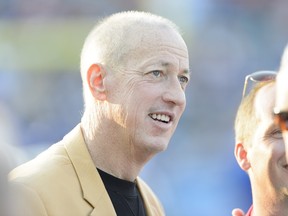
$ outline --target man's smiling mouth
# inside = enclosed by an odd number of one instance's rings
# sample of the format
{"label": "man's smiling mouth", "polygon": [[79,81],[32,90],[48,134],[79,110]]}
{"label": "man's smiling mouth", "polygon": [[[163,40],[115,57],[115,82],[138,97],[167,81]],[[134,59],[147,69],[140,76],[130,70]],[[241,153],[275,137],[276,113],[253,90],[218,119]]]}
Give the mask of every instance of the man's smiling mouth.
{"label": "man's smiling mouth", "polygon": [[171,117],[167,115],[163,114],[158,114],[154,113],[152,114],[152,113],[148,115],[154,120],[159,121],[160,121],[164,123],[169,123],[171,121]]}

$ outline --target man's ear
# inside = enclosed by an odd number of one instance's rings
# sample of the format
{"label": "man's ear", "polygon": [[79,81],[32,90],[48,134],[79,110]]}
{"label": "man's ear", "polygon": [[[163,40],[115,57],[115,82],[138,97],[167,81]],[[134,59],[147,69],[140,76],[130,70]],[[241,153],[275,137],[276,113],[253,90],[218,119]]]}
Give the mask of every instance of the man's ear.
{"label": "man's ear", "polygon": [[244,171],[248,171],[248,170],[251,166],[250,162],[247,156],[247,151],[242,143],[238,143],[235,145],[234,154],[236,159],[239,165]]}
{"label": "man's ear", "polygon": [[106,100],[106,94],[105,87],[103,81],[105,74],[105,72],[101,64],[92,64],[89,68],[87,74],[87,82],[89,86],[91,92],[94,97],[98,100],[102,101]]}

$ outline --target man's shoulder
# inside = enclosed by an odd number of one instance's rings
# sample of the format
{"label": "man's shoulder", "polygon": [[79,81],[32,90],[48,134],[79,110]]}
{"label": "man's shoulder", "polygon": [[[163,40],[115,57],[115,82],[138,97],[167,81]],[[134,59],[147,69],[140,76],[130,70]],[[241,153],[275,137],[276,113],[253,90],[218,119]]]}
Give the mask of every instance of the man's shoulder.
{"label": "man's shoulder", "polygon": [[31,215],[36,216],[43,215],[47,216],[49,211],[49,215],[81,215],[78,213],[91,211],[91,206],[83,199],[80,185],[78,177],[66,148],[65,141],[61,141],[58,143],[54,144],[33,159],[13,169],[9,174],[9,184],[14,197],[18,198],[22,210],[29,213],[23,215]]}
{"label": "man's shoulder", "polygon": [[34,158],[18,166],[12,170],[9,174],[9,181],[21,182],[23,183],[27,181],[31,183],[35,180],[37,182],[42,179],[46,179],[53,178],[53,176],[61,174],[64,165],[67,169],[67,165],[71,164],[68,156],[62,141],[52,145],[47,149]]}
{"label": "man's shoulder", "polygon": [[[9,174],[9,181],[24,181],[33,182],[33,180],[38,182],[42,179],[48,179],[53,178],[58,175],[59,176],[66,175],[64,174],[72,170],[72,163],[70,159],[70,154],[69,156],[67,149],[68,145],[70,149],[75,147],[77,152],[79,144],[78,140],[81,136],[79,124],[74,129],[64,136],[64,138],[58,142],[52,145],[34,158],[13,169]],[[77,144],[73,146],[69,146],[69,144],[73,142]]]}

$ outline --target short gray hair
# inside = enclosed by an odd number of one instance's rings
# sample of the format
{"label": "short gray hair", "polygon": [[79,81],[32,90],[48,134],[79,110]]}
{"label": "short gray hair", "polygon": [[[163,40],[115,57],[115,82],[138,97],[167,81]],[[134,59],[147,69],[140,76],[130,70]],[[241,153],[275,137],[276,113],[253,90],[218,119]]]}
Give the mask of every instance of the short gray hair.
{"label": "short gray hair", "polygon": [[178,27],[174,23],[167,19],[147,12],[131,11],[127,11],[114,14],[98,22],[87,37],[83,46],[81,56],[81,73],[83,77],[92,63],[100,63],[113,68],[118,66],[122,63],[123,59],[128,52],[135,48],[142,37],[137,37],[131,33],[137,32],[139,36],[144,29],[151,28],[151,26],[161,26],[171,28],[180,34]]}

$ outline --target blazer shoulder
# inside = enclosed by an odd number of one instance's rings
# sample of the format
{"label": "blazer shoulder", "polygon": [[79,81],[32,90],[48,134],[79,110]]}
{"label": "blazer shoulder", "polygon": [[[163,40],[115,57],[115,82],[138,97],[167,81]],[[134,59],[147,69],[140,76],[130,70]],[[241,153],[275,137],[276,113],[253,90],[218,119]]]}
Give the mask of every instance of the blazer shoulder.
{"label": "blazer shoulder", "polygon": [[39,179],[49,179],[49,176],[52,177],[59,174],[63,169],[63,168],[67,169],[71,163],[62,141],[57,143],[50,146],[49,148],[38,155],[33,159],[22,164],[13,169],[8,175],[9,181],[20,181],[24,183],[26,181],[28,182],[39,181]]}

